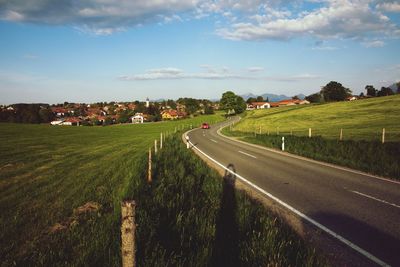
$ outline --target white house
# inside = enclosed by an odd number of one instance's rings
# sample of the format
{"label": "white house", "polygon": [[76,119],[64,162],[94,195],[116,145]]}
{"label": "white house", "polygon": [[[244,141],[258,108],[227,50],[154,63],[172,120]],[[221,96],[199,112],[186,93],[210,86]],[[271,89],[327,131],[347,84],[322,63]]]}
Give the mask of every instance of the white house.
{"label": "white house", "polygon": [[269,103],[267,102],[252,102],[251,105],[252,105],[254,109],[267,109],[271,107]]}
{"label": "white house", "polygon": [[144,122],[144,118],[143,113],[136,113],[134,117],[133,115],[131,118],[132,123],[136,124],[138,123],[142,123]]}

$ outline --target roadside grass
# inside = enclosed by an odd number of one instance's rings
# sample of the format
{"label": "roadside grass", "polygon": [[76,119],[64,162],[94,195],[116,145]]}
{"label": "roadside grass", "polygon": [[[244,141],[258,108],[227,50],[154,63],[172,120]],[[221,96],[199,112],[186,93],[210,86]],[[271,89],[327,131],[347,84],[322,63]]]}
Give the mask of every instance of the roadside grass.
{"label": "roadside grass", "polygon": [[400,95],[391,96],[352,101],[315,105],[304,105],[284,107],[261,110],[248,111],[246,117],[233,128],[235,131],[248,132],[260,131],[260,125],[262,133],[267,133],[274,134],[278,133],[287,135],[292,134],[298,136],[308,136],[308,129],[312,127],[312,136],[321,136],[325,138],[338,140],[340,135],[340,130],[343,129],[343,140],[381,140],[383,127],[386,131],[386,141],[396,142],[400,140]]}
{"label": "roadside grass", "polygon": [[137,266],[221,266],[227,263],[231,266],[326,266],[326,261],[309,245],[300,238],[283,222],[258,203],[234,188],[234,177],[221,177],[184,146],[178,132],[174,137],[170,134],[162,150],[153,157],[153,184],[146,183],[147,161],[147,151],[162,131],[173,131],[175,127],[183,122],[198,124],[204,120],[211,121],[223,120],[221,116],[215,115],[191,120],[158,124],[136,125],[124,125],[112,127],[50,127],[43,125],[28,125],[0,124],[1,139],[0,162],[0,203],[1,215],[0,220],[1,266],[120,266],[120,204],[123,199],[134,199],[137,204],[136,221],[137,225]]}
{"label": "roadside grass", "polygon": [[[143,168],[142,157],[160,136],[160,132],[172,132],[177,128],[187,127],[191,124],[196,128],[203,121],[214,122],[224,120],[220,114],[208,116],[202,116],[186,120],[138,125],[119,125],[107,127],[64,127],[44,125],[0,124],[0,258],[1,266],[49,265],[68,266],[72,265],[113,266],[120,265],[119,229],[120,215],[120,201],[127,196],[128,188],[142,177],[141,172]],[[88,203],[94,203],[93,207],[88,207],[86,211],[80,212],[78,208]]]}
{"label": "roadside grass", "polygon": [[322,266],[328,263],[275,215],[265,210],[263,206],[250,198],[243,192],[235,190],[234,177],[227,175],[222,179],[215,171],[210,169],[205,163],[184,146],[180,140],[179,135],[169,139],[162,151],[154,159],[153,184],[147,184],[145,178],[140,179],[138,184],[131,187],[129,195],[137,202],[137,252],[138,266]]}
{"label": "roadside grass", "polygon": [[309,137],[284,134],[277,135],[259,134],[250,133],[235,131],[230,131],[228,127],[222,130],[222,133],[227,136],[236,137],[244,141],[280,150],[282,145],[282,137],[285,137],[285,151],[288,152],[313,159],[343,166],[373,174],[383,176],[389,178],[400,180],[400,142],[387,142],[383,144],[379,141],[353,140],[347,140],[341,141],[332,139],[324,138],[320,136],[309,138]]}

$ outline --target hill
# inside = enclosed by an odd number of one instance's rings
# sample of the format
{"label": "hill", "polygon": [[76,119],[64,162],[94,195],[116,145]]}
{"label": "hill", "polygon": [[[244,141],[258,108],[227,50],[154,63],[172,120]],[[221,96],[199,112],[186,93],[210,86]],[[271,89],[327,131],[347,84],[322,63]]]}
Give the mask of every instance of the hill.
{"label": "hill", "polygon": [[381,138],[382,128],[386,128],[386,141],[400,141],[400,95],[367,99],[348,102],[340,102],[317,105],[309,105],[274,108],[266,110],[257,110],[248,112],[246,116],[241,122],[236,125],[234,129],[238,131],[249,132],[259,131],[260,125],[263,132],[280,133],[284,133],[302,136],[308,135],[308,129],[312,127],[312,136],[318,135],[329,138],[338,138],[340,133],[340,129],[343,129],[343,138],[359,140],[361,139],[370,140],[378,140]]}
{"label": "hill", "polygon": [[[279,95],[266,93],[261,95],[264,99],[268,99],[271,102],[277,102],[283,100],[291,99],[293,97],[291,97],[284,95]],[[255,98],[259,95],[255,95],[251,93],[242,95],[241,96],[245,101],[250,98]],[[303,94],[299,94],[297,95],[300,99],[304,99],[305,97],[305,95]]]}

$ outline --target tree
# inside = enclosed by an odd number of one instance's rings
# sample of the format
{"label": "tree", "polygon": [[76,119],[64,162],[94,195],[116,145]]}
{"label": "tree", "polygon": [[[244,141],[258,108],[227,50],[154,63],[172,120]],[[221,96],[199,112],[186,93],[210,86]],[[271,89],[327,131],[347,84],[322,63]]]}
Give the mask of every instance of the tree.
{"label": "tree", "polygon": [[223,93],[222,97],[220,101],[220,107],[221,109],[226,111],[227,114],[229,114],[233,111],[234,113],[239,114],[245,111],[246,107],[246,103],[242,97],[238,96],[231,91],[226,91],[228,92]]}
{"label": "tree", "polygon": [[246,103],[250,104],[254,102],[257,102],[257,99],[252,97],[251,97],[247,99]]}
{"label": "tree", "polygon": [[322,98],[321,94],[317,93],[313,93],[315,94],[312,94],[308,96],[305,97],[306,100],[312,103],[320,103],[322,99]]}
{"label": "tree", "polygon": [[258,101],[256,102],[264,102],[264,98],[261,96],[257,96],[256,100]]}
{"label": "tree", "polygon": [[299,100],[299,97],[296,95],[292,97],[292,100]]}
{"label": "tree", "polygon": [[326,102],[339,101],[344,101],[347,97],[351,95],[351,90],[347,88],[345,88],[342,84],[335,81],[332,81],[322,88],[321,93],[321,94]]}
{"label": "tree", "polygon": [[204,110],[204,114],[213,114],[215,113],[213,107],[210,105],[206,105]]}
{"label": "tree", "polygon": [[47,108],[43,108],[39,110],[39,115],[41,123],[42,122],[47,123],[53,120],[54,119],[54,115],[52,111],[50,110],[52,109]]}
{"label": "tree", "polygon": [[373,87],[375,86],[369,85],[368,84],[365,88],[365,89],[367,92],[367,96],[375,97],[377,93],[377,90]]}
{"label": "tree", "polygon": [[396,83],[397,89],[397,94],[400,94],[400,82],[398,82]]}
{"label": "tree", "polygon": [[377,95],[378,97],[385,96],[394,95],[394,93],[391,88],[387,87],[381,87],[381,89],[382,90],[378,91]]}

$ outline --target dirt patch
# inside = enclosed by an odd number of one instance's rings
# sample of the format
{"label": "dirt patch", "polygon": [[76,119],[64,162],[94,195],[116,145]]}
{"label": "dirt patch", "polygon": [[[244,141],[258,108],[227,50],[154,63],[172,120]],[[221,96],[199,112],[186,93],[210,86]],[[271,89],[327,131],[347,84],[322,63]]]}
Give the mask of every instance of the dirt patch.
{"label": "dirt patch", "polygon": [[80,221],[82,221],[82,217],[86,214],[96,212],[98,212],[101,208],[102,207],[99,203],[91,201],[73,210],[73,212],[72,216],[67,218],[65,221],[58,223],[55,224],[48,229],[48,233],[52,234],[61,231],[67,230],[79,224]]}

